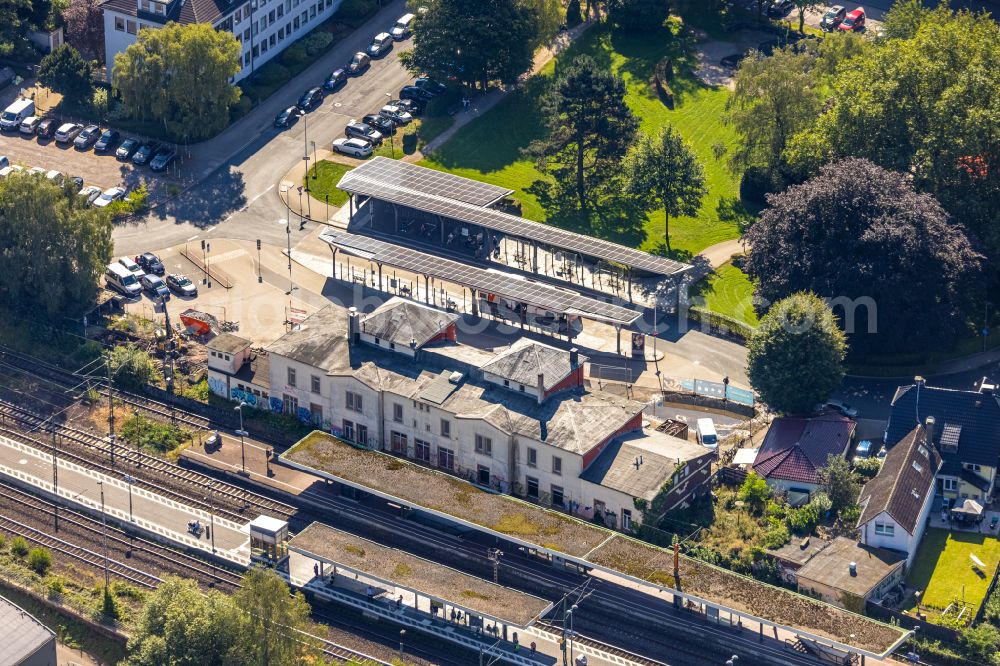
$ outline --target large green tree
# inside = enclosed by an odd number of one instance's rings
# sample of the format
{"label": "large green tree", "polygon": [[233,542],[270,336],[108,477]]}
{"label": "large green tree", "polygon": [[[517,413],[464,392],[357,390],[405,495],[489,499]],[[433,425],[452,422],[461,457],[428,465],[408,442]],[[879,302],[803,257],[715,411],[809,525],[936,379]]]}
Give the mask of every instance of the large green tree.
{"label": "large green tree", "polygon": [[112,257],[111,223],[107,213],[82,206],[75,195],[41,177],[13,172],[0,182],[0,306],[14,312],[31,312],[33,316],[56,320],[81,314],[88,309],[96,294],[99,277]]}
{"label": "large green tree", "polygon": [[74,46],[88,57],[99,62],[103,62],[105,58],[103,12],[101,8],[102,0],[71,0],[70,6],[62,13],[66,23],[66,41]]}
{"label": "large green tree", "polygon": [[863,157],[889,169],[908,174],[917,190],[934,195],[957,222],[965,225],[980,240],[993,262],[1000,259],[1000,68],[1000,27],[990,16],[951,11],[945,7],[925,11],[908,2],[891,12],[887,24],[891,38],[880,40],[861,56],[845,60],[834,79],[829,108],[788,143],[785,159],[800,179],[816,173],[822,164],[848,156]]}
{"label": "large green tree", "polygon": [[662,28],[669,14],[669,5],[667,0],[610,0],[608,3],[610,19],[618,26],[629,31],[649,31]]}
{"label": "large green tree", "polygon": [[240,643],[237,650],[241,657],[238,663],[257,664],[271,666],[297,666],[305,662],[307,657],[316,653],[307,631],[311,628],[309,604],[300,593],[291,594],[288,585],[272,569],[252,568],[244,577],[239,591],[234,595],[233,600],[240,613]]}
{"label": "large green tree", "polygon": [[654,137],[643,136],[626,158],[624,170],[627,186],[630,193],[646,203],[648,208],[658,207],[665,212],[665,246],[670,250],[669,223],[671,217],[696,215],[706,191],[704,171],[691,149],[676,130],[667,125]]}
{"label": "large green tree", "polygon": [[93,91],[93,66],[91,62],[83,58],[78,50],[68,44],[63,44],[42,59],[39,67],[38,76],[39,81],[49,88],[63,95],[65,100],[77,105],[89,102]]}
{"label": "large green tree", "polygon": [[557,206],[565,205],[567,199],[574,199],[579,211],[588,212],[601,190],[601,186],[619,174],[621,162],[638,130],[638,121],[625,102],[625,86],[623,80],[587,56],[576,56],[544,99],[543,104],[547,127],[547,136],[531,145],[528,150],[538,159],[538,168],[550,178],[532,184],[534,189]]}
{"label": "large green tree", "polygon": [[748,378],[763,400],[771,409],[783,413],[802,413],[811,411],[815,405],[827,399],[843,378],[846,349],[845,338],[829,306],[813,294],[802,292],[790,296],[774,304],[762,318],[758,327],[747,342]]}
{"label": "large green tree", "polygon": [[908,178],[861,159],[850,159],[822,167],[818,176],[769,198],[770,205],[745,235],[751,250],[745,269],[755,282],[756,296],[772,302],[804,289],[831,300],[849,335],[853,353],[908,351],[942,346],[960,332],[971,303],[985,292],[980,276],[983,259],[973,248],[962,227],[953,221],[933,197],[915,192]]}
{"label": "large green tree", "polygon": [[538,0],[484,0],[476,2],[465,0],[431,0],[421,4],[428,9],[415,22],[413,49],[400,58],[413,73],[426,72],[442,80],[454,79],[466,85],[485,89],[492,83],[512,84],[531,67],[535,48],[550,28],[551,17],[538,15],[545,5]]}
{"label": "large green tree", "polygon": [[831,509],[836,513],[855,504],[860,494],[862,485],[860,475],[852,469],[851,465],[843,455],[829,454],[825,466],[819,469],[817,475],[821,486],[831,502]]}
{"label": "large green tree", "polygon": [[129,115],[135,118],[158,121],[174,136],[183,140],[197,140],[212,136],[227,125],[229,107],[239,99],[240,91],[228,80],[240,70],[240,45],[231,32],[217,29],[206,23],[183,25],[172,22],[160,29],[140,31],[136,42],[115,56],[112,83]]}
{"label": "large green tree", "polygon": [[30,14],[32,4],[31,0],[0,0],[0,56],[10,56],[26,49],[28,44],[27,33],[31,28],[27,18]]}
{"label": "large green tree", "polygon": [[735,78],[733,94],[727,103],[727,120],[732,124],[740,138],[738,146],[731,154],[731,164],[736,170],[758,169],[776,178],[785,172],[782,155],[788,142],[796,132],[808,126],[820,112],[822,103],[814,70],[816,56],[810,52],[795,53],[791,48],[776,50],[771,57],[752,56],[743,60]]}

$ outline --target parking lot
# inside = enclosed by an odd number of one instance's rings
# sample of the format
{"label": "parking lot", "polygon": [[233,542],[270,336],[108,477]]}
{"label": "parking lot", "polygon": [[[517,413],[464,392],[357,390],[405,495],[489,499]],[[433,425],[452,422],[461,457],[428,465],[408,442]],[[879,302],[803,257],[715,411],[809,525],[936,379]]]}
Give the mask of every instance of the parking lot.
{"label": "parking lot", "polygon": [[[77,150],[72,143],[60,144],[53,140],[20,133],[20,131],[0,132],[0,155],[7,156],[11,163],[27,168],[40,167],[46,170],[57,170],[68,176],[81,176],[85,185],[94,185],[104,189],[119,185],[130,191],[145,182],[153,199],[161,198],[179,190],[184,170],[184,164],[180,155],[166,172],[154,173],[147,167],[140,167],[128,162],[121,162],[116,159],[113,150],[106,154],[97,153],[93,149]],[[11,85],[0,96],[0,110],[17,99],[20,89]],[[43,93],[36,93],[38,106],[45,109],[46,103]],[[60,117],[59,121],[74,122],[87,125],[82,119]],[[123,132],[123,139],[132,136]],[[42,115],[41,111],[36,111],[36,115]]]}

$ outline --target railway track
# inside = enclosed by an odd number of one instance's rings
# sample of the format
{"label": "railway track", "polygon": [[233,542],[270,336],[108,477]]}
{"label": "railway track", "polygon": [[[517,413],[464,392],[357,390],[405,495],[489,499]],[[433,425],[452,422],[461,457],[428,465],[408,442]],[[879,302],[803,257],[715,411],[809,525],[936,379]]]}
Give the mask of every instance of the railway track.
{"label": "railway track", "polygon": [[[70,442],[97,454],[96,458],[87,458],[87,466],[118,476],[123,475],[123,468],[133,475],[150,473],[168,478],[180,486],[196,490],[192,495],[182,495],[184,501],[194,503],[202,508],[228,512],[233,519],[238,521],[247,519],[247,510],[252,509],[257,512],[286,520],[298,511],[290,505],[226,483],[196,471],[186,469],[157,457],[122,446],[115,447],[116,459],[122,463],[122,467],[105,465],[104,459],[111,456],[111,444],[105,438],[61,424],[55,423],[23,407],[0,400],[0,424],[6,421],[19,424],[28,432],[46,431],[55,433],[61,443]],[[54,447],[29,437],[31,446],[41,447],[51,453]],[[157,490],[173,495],[177,492],[158,486]],[[233,507],[235,511],[223,509],[224,504]],[[59,455],[66,457],[65,449],[60,448]],[[211,497],[211,505],[205,500]],[[0,425],[0,429],[10,431]]]}
{"label": "railway track", "polygon": [[[572,638],[573,644],[590,647],[601,656],[608,655],[619,658],[624,663],[637,664],[641,666],[668,666],[666,663],[634,653],[619,647],[602,642],[596,639],[581,635],[577,631]],[[548,621],[538,621],[535,626],[558,642],[562,637],[562,628]]]}

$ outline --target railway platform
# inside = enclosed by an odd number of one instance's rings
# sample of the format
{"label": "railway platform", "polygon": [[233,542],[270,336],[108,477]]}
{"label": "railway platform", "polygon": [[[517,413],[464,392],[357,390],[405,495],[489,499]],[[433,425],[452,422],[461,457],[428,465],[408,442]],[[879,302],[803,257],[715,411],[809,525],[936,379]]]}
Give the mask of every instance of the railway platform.
{"label": "railway platform", "polygon": [[[124,479],[83,467],[67,460],[59,459],[55,475],[52,455],[4,436],[0,436],[0,475],[21,486],[36,492],[40,491],[64,504],[99,516],[103,513],[108,520],[140,530],[159,540],[208,553],[242,566],[248,565],[250,560],[249,535],[249,521],[241,523],[215,515],[211,508],[210,498],[206,498],[206,508],[189,506],[132,483],[126,475]],[[199,536],[187,529],[190,521],[197,521],[203,528]],[[123,463],[119,471],[127,472]]]}

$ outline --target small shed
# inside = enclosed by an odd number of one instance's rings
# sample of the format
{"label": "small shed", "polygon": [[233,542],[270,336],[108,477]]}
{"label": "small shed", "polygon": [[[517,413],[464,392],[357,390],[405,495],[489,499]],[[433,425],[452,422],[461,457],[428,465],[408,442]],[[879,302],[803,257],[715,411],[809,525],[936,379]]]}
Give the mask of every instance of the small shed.
{"label": "small shed", "polygon": [[288,522],[265,515],[261,515],[249,523],[250,537],[251,560],[273,566],[280,564],[288,559]]}

